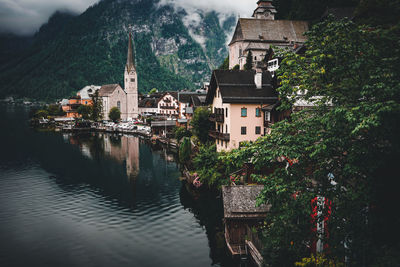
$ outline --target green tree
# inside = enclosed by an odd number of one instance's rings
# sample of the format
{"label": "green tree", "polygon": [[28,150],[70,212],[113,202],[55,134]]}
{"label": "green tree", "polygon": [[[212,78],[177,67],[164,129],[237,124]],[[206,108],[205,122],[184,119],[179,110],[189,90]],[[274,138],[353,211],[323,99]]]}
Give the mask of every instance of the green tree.
{"label": "green tree", "polygon": [[80,114],[81,115],[83,119],[87,120],[89,119],[91,114],[92,114],[92,106],[86,105],[81,105],[77,110],[78,114]]}
{"label": "green tree", "polygon": [[205,143],[209,140],[208,136],[211,129],[213,125],[211,121],[210,122],[209,117],[211,113],[207,107],[201,107],[196,109],[194,113],[193,118],[191,121],[191,125],[193,128],[193,133],[199,138],[200,142]]}
{"label": "green tree", "polygon": [[218,69],[223,70],[229,70],[229,54],[225,59],[223,63],[220,65]]}
{"label": "green tree", "polygon": [[329,245],[330,253],[324,256],[333,261],[342,260],[346,256],[353,266],[396,265],[400,260],[397,252],[400,242],[391,232],[400,222],[399,214],[393,212],[397,207],[391,199],[396,193],[397,172],[396,163],[400,158],[400,75],[398,68],[400,62],[399,27],[378,27],[360,26],[348,21],[328,20],[314,26],[308,34],[307,51],[305,56],[286,52],[281,54],[283,59],[278,75],[281,80],[279,91],[283,109],[290,109],[295,101],[301,100],[313,103],[315,107],[292,115],[290,121],[284,121],[274,125],[271,134],[229,155],[230,159],[240,165],[251,161],[259,171],[269,168],[272,172],[254,175],[265,187],[258,202],[266,202],[272,205],[263,230],[264,249],[263,253],[265,262],[271,266],[291,266],[309,256],[309,248],[304,244],[312,244],[319,237],[310,234],[317,221],[310,223],[311,201],[320,195],[332,202],[332,210],[324,208],[322,216],[330,216],[322,240]]}
{"label": "green tree", "polygon": [[47,110],[50,116],[61,116],[65,114],[60,105],[52,104],[47,107]]}
{"label": "green tree", "polygon": [[97,89],[92,96],[92,105],[90,117],[93,121],[98,121],[102,119],[103,117],[103,109],[102,100],[100,96],[99,97],[99,92]]}
{"label": "green tree", "polygon": [[190,137],[192,136],[191,132],[184,127],[176,127],[174,130],[174,134],[175,138],[178,142],[184,137]]}
{"label": "green tree", "polygon": [[184,163],[190,160],[191,150],[191,142],[189,137],[184,137],[179,147],[179,161],[182,163]]}
{"label": "green tree", "polygon": [[38,110],[35,114],[34,117],[37,118],[47,118],[49,115],[48,111],[43,109],[40,109],[42,110]]}
{"label": "green tree", "polygon": [[200,146],[199,151],[196,155],[193,160],[194,167],[202,182],[206,184],[210,187],[219,188],[223,185],[229,185],[229,174],[233,172],[234,167],[231,160],[231,162],[228,161],[224,153],[217,153],[215,143],[208,143]]}
{"label": "green tree", "polygon": [[239,64],[237,64],[231,69],[234,70],[240,70],[240,68]]}
{"label": "green tree", "polygon": [[253,56],[251,50],[249,50],[249,51],[246,58],[246,64],[244,65],[244,69],[247,70],[251,70],[253,67]]}
{"label": "green tree", "polygon": [[120,120],[121,114],[120,110],[116,107],[115,107],[111,108],[111,109],[109,113],[109,117],[111,121],[112,120],[114,122],[118,122]]}

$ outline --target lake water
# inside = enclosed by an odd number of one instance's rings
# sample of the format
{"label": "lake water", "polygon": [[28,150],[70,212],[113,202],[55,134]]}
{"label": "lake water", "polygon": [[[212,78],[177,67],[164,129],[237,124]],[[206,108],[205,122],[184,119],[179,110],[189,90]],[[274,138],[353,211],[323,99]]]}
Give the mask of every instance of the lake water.
{"label": "lake water", "polygon": [[102,134],[77,135],[34,131],[27,126],[28,112],[22,107],[0,105],[1,144],[0,155],[0,266],[175,266],[237,266],[226,253],[222,229],[222,207],[220,198],[210,195],[193,197],[179,179],[181,174],[173,156],[162,149],[154,149],[137,137]]}

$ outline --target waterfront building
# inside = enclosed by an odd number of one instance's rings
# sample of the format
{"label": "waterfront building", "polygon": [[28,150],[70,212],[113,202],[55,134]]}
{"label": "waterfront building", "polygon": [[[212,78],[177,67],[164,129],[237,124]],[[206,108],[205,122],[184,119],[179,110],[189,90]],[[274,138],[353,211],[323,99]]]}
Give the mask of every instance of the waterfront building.
{"label": "waterfront building", "polygon": [[103,119],[108,120],[109,120],[109,114],[110,110],[114,107],[116,107],[120,110],[121,114],[121,119],[123,120],[127,120],[127,95],[120,85],[116,84],[111,84],[107,85],[102,85],[99,91],[99,95],[102,99],[102,101]]}
{"label": "waterfront building", "polygon": [[178,93],[176,92],[165,92],[158,100],[157,106],[158,108],[158,114],[164,116],[177,118],[179,115],[179,110]]}
{"label": "waterfront building", "polygon": [[99,94],[102,98],[103,102],[103,118],[108,120],[108,115],[111,108],[116,107],[121,111],[121,119],[125,121],[130,121],[138,118],[139,113],[138,100],[138,92],[137,73],[135,65],[133,46],[132,37],[129,33],[129,40],[127,57],[127,61],[124,72],[124,91],[120,85],[116,84],[103,85],[100,89]]}
{"label": "waterfront building", "polygon": [[263,259],[260,253],[262,248],[257,235],[252,232],[261,228],[271,206],[265,204],[257,205],[257,198],[263,189],[263,185],[246,186],[244,185],[238,185],[236,186],[223,186],[222,189],[223,204],[224,210],[225,241],[229,250],[232,255],[250,255],[257,266],[261,266]]}
{"label": "waterfront building", "polygon": [[231,41],[229,44],[229,68],[232,69],[235,65],[239,65],[240,69],[243,70],[246,63],[246,59],[250,50],[252,53],[254,66],[259,62],[263,62],[268,52],[272,46],[279,47],[296,48],[302,45],[306,40],[304,34],[308,29],[308,23],[305,21],[281,20],[275,20],[276,9],[272,4],[272,0],[259,0],[251,18],[239,18]]}
{"label": "waterfront building", "polygon": [[92,100],[92,96],[96,91],[100,89],[100,86],[90,85],[91,86],[86,86],[77,93],[77,95],[72,97],[68,99],[62,99],[61,104],[62,110],[66,113],[66,117],[71,118],[77,118],[81,117],[79,113],[78,112],[78,108],[82,105],[91,105],[93,104]]}
{"label": "waterfront building", "polygon": [[101,86],[89,85],[91,86],[86,86],[77,93],[78,94],[76,95],[81,97],[81,104],[84,105],[92,105],[93,103],[92,98],[93,94],[101,88]]}
{"label": "waterfront building", "polygon": [[275,82],[270,72],[260,69],[247,71],[215,70],[212,74],[210,88],[207,95],[206,104],[211,105],[212,113],[209,119],[215,123],[215,128],[210,131],[210,136],[215,139],[217,151],[229,151],[233,149],[239,148],[241,142],[246,141],[254,141],[261,136],[269,133],[270,123],[278,120],[278,114],[275,108],[278,104],[278,95],[274,87]]}

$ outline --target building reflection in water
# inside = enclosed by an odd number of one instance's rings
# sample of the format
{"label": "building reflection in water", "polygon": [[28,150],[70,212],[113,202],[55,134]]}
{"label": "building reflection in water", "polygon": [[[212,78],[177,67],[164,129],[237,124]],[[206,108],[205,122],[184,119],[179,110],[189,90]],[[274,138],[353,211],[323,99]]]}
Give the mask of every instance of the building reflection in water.
{"label": "building reflection in water", "polygon": [[[68,135],[70,144],[78,145],[82,154],[91,159],[99,158],[99,153],[108,156],[122,164],[125,163],[127,175],[129,179],[135,179],[139,174],[140,169],[139,164],[140,163],[139,156],[139,138],[132,136],[123,136],[99,133],[101,134],[77,135]],[[65,133],[64,138],[65,140],[67,136]]]}

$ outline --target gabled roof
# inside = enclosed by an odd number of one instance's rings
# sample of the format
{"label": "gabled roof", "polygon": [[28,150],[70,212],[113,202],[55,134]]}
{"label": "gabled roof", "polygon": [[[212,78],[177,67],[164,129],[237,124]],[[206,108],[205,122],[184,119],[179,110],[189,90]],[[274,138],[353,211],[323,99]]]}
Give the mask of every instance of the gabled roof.
{"label": "gabled roof", "polygon": [[143,108],[157,108],[157,98],[145,98],[143,99],[139,102],[139,103],[138,107]]}
{"label": "gabled roof", "polygon": [[206,96],[206,93],[190,92],[178,92],[178,101],[182,103],[189,103],[191,102],[191,98],[196,97],[202,96]]}
{"label": "gabled roof", "polygon": [[100,90],[99,91],[99,96],[108,96],[112,94],[119,86],[120,88],[119,84],[108,84],[110,85],[105,85],[101,86]]}
{"label": "gabled roof", "polygon": [[282,20],[268,20],[264,19],[244,18],[239,18],[232,40],[229,45],[230,45],[237,41],[252,41],[272,43],[277,42],[285,43],[296,42],[305,42],[307,38],[303,35],[308,29],[308,22],[304,21]]}
{"label": "gabled roof", "polygon": [[266,217],[268,210],[269,212],[270,207],[269,205],[263,204],[259,206],[256,205],[257,201],[257,198],[265,186],[261,185],[257,185],[251,186],[240,185],[238,186],[223,186],[222,191],[224,211],[224,218],[236,218],[241,219],[262,218]]}
{"label": "gabled roof", "polygon": [[170,91],[168,92],[164,92],[157,100],[157,104],[167,95],[169,94],[170,95],[176,99],[176,101],[178,97],[178,93],[174,91]]}
{"label": "gabled roof", "polygon": [[212,104],[217,88],[220,90],[223,103],[250,103],[259,104],[275,103],[278,99],[278,95],[276,91],[273,87],[273,82],[271,74],[267,71],[263,71],[262,76],[262,88],[257,89],[254,79],[255,74],[254,70],[247,71],[235,70],[215,70],[212,75],[210,84],[210,88],[207,95],[206,102],[208,104]]}
{"label": "gabled roof", "polygon": [[101,88],[102,87],[98,86],[90,85],[92,86],[87,86],[82,89],[78,92],[80,95],[82,99],[91,99],[91,95]]}

